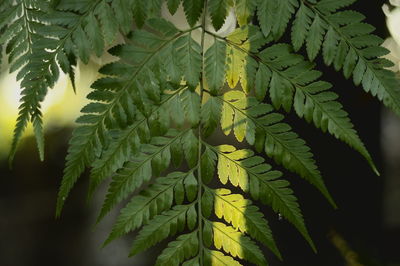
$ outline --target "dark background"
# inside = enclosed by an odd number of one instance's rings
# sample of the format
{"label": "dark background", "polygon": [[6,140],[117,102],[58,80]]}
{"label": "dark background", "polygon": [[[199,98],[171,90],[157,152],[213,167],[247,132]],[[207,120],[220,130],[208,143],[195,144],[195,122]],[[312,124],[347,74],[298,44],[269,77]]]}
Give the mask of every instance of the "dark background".
{"label": "dark background", "polygon": [[[318,68],[324,71],[324,79],[333,83],[335,91],[341,96],[340,100],[349,113],[361,137],[381,172],[381,177],[375,176],[363,158],[349,147],[294,116],[290,116],[288,121],[312,149],[328,187],[339,206],[338,211],[332,208],[316,189],[294,175],[287,175],[299,199],[309,231],[318,249],[318,253],[314,254],[307,244],[293,227],[284,221],[280,221],[269,209],[265,210],[285,262],[274,261],[274,256],[268,256],[272,266],[289,266],[346,265],[345,259],[332,243],[329,232],[335,231],[358,256],[363,265],[400,265],[400,227],[388,229],[383,226],[383,190],[385,182],[385,174],[380,143],[381,121],[381,106],[378,101],[354,86],[352,82],[344,79],[342,75],[318,62]],[[131,237],[117,241],[104,249],[100,249],[101,244],[110,228],[113,217],[94,228],[95,216],[99,208],[96,198],[89,206],[85,200],[87,179],[83,176],[68,200],[61,219],[55,220],[54,213],[57,190],[60,183],[70,130],[62,129],[48,134],[46,160],[43,164],[39,162],[34,142],[31,138],[25,141],[16,157],[13,170],[9,170],[6,162],[0,162],[0,266],[27,266],[46,265],[69,266],[91,265],[95,266],[130,265],[150,265],[157,256],[151,251],[137,258],[127,258]],[[388,36],[381,7],[384,1],[360,1],[352,8],[365,14],[368,22],[376,26],[378,35],[382,37]]]}

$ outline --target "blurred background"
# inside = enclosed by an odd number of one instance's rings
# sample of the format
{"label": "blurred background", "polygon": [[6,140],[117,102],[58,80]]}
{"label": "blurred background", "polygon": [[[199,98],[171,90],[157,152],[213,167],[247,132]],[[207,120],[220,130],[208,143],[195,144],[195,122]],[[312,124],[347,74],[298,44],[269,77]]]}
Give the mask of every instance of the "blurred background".
{"label": "blurred background", "polygon": [[[366,94],[341,75],[324,66],[322,62],[317,62],[319,68],[325,72],[323,79],[332,82],[360,135],[373,157],[381,172],[381,177],[375,176],[361,156],[344,144],[329,136],[323,134],[312,126],[294,116],[289,116],[288,121],[312,149],[327,185],[339,206],[339,210],[333,210],[323,197],[312,187],[295,176],[287,174],[300,201],[307,225],[318,249],[318,253],[314,254],[307,244],[291,225],[280,219],[267,208],[264,209],[284,258],[283,262],[276,261],[273,255],[268,255],[271,266],[335,266],[339,265],[360,266],[400,266],[400,120],[380,105],[377,100]],[[0,104],[2,111],[0,118],[0,205],[0,266],[34,266],[38,265],[79,266],[89,265],[98,266],[152,265],[156,257],[154,249],[133,259],[127,257],[132,239],[132,235],[113,242],[105,248],[100,248],[108,233],[117,213],[112,213],[101,223],[94,227],[96,216],[100,208],[104,193],[100,192],[92,202],[86,203],[87,178],[82,177],[68,199],[61,220],[54,217],[57,190],[61,181],[67,147],[75,119],[84,103],[91,82],[96,79],[100,60],[92,60],[88,66],[79,66],[78,89],[75,96],[67,77],[62,77],[56,87],[51,91],[44,104],[45,120],[47,130],[45,163],[41,163],[37,155],[36,146],[29,130],[20,147],[11,171],[8,166],[6,158],[16,117],[19,97],[19,86],[14,82],[15,76],[3,72],[0,76]],[[377,27],[377,34],[384,38],[389,36],[381,7],[386,1],[360,1],[352,7],[365,14],[368,22]],[[3,71],[8,66],[2,66]]]}

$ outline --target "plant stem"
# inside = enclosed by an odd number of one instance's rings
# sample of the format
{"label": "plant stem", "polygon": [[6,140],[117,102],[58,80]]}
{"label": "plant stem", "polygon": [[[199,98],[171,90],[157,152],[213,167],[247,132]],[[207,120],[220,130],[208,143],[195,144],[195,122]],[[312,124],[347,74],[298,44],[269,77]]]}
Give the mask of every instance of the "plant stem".
{"label": "plant stem", "polygon": [[[204,265],[203,253],[204,253],[203,233],[202,214],[202,204],[201,200],[202,194],[202,188],[203,184],[202,181],[201,162],[202,148],[201,119],[198,128],[198,146],[199,144],[198,153],[198,174],[197,178],[198,184],[198,225],[199,231],[198,229],[199,239],[199,259],[200,265]],[[206,22],[207,4],[207,0],[204,0],[204,4],[202,17],[202,21],[201,28],[202,26],[201,44],[201,48],[202,68],[200,80],[200,115],[203,101],[204,83],[204,57],[205,51],[204,44],[205,40]]]}

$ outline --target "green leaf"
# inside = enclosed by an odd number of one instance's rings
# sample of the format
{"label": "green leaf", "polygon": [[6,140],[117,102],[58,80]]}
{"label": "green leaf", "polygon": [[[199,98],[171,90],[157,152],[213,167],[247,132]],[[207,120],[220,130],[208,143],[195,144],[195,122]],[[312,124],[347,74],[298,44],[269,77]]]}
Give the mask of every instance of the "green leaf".
{"label": "green leaf", "polygon": [[226,79],[227,83],[230,88],[235,88],[238,83],[240,79],[241,74],[244,70],[244,59],[245,55],[238,50],[233,48],[229,46],[227,49],[227,62]]}
{"label": "green leaf", "polygon": [[116,18],[113,11],[109,5],[104,2],[99,2],[102,3],[98,5],[95,11],[95,15],[97,15],[101,24],[101,26],[103,34],[105,41],[106,44],[110,44],[114,41],[116,34],[118,31],[118,24],[116,20]]}
{"label": "green leaf", "polygon": [[272,74],[270,70],[264,65],[260,64],[256,74],[255,85],[255,95],[258,101],[263,101],[266,95],[268,90],[268,86],[270,83],[271,76]]}
{"label": "green leaf", "polygon": [[[59,216],[65,201],[70,191],[86,167],[92,164],[95,159],[95,153],[103,147],[105,139],[105,129],[114,127],[116,123],[115,118],[121,115],[129,117],[132,108],[128,104],[120,106],[124,99],[134,98],[138,95],[133,95],[132,91],[140,91],[140,86],[133,86],[144,71],[149,69],[155,62],[150,59],[161,57],[163,54],[165,46],[178,38],[175,28],[162,20],[153,19],[149,21],[149,27],[156,26],[165,29],[164,34],[165,39],[154,38],[154,35],[149,35],[145,42],[141,37],[140,31],[135,31],[131,38],[134,43],[123,47],[118,47],[117,52],[125,56],[129,59],[128,55],[136,54],[141,54],[141,58],[135,56],[134,65],[126,65],[121,69],[118,63],[111,64],[104,67],[100,70],[103,74],[114,75],[118,76],[115,78],[104,78],[97,81],[91,87],[95,90],[89,94],[88,98],[96,102],[102,102],[106,104],[103,112],[99,114],[97,110],[81,110],[84,114],[85,120],[81,119],[81,125],[75,129],[72,137],[70,141],[64,174],[58,196],[56,215]],[[131,73],[128,78],[120,75],[122,69]],[[143,104],[143,99],[134,100],[135,104]],[[141,45],[144,41],[147,45],[148,49],[144,49]],[[125,52],[130,49],[130,53]]]}
{"label": "green leaf", "polygon": [[187,225],[189,230],[194,230],[195,227],[197,223],[197,211],[195,205],[192,205],[189,209],[187,213]]}
{"label": "green leaf", "polygon": [[270,93],[270,97],[275,108],[275,109],[279,109],[282,107],[286,112],[290,112],[291,107],[293,102],[293,87],[291,83],[276,72],[273,72],[270,83],[270,87],[269,89]]}
{"label": "green leaf", "polygon": [[204,0],[183,0],[183,6],[187,21],[188,21],[189,25],[193,27],[199,19],[201,14],[202,14],[204,4]]}
{"label": "green leaf", "polygon": [[203,133],[205,137],[207,137],[211,135],[219,124],[221,117],[221,104],[217,97],[210,97],[201,109],[201,121],[203,125]]}
{"label": "green leaf", "polygon": [[93,14],[94,13],[90,13],[87,17],[87,23],[85,27],[85,31],[91,43],[93,49],[97,57],[101,56],[104,50],[105,45],[104,42],[100,26],[97,20]]}
{"label": "green leaf", "polygon": [[300,2],[300,7],[297,12],[296,15],[291,31],[291,37],[294,50],[297,51],[301,48],[306,38],[309,29],[311,24],[312,24],[312,18],[314,14],[312,12],[303,2]]}
{"label": "green leaf", "polygon": [[214,152],[207,147],[203,154],[201,158],[201,167],[202,171],[201,173],[202,177],[202,181],[207,184],[207,183],[211,182],[214,177],[215,171],[215,166],[216,156]]}
{"label": "green leaf", "polygon": [[182,103],[188,121],[192,126],[196,126],[199,123],[200,119],[200,102],[201,100],[199,95],[195,92],[188,90],[186,90],[182,93],[181,98]]}
{"label": "green leaf", "polygon": [[[343,69],[343,74],[347,78],[353,75],[355,84],[362,84],[365,91],[370,93],[375,96],[396,113],[400,113],[400,93],[398,82],[393,72],[376,66],[374,62],[380,57],[388,53],[387,49],[380,47],[383,41],[370,33],[375,29],[368,24],[362,22],[365,17],[362,14],[349,10],[337,12],[338,9],[352,4],[355,0],[323,0],[314,5],[309,5],[309,10],[313,13],[314,21],[308,33],[304,32],[307,39],[307,49],[308,55],[311,60],[315,58],[322,46],[324,61],[327,65],[333,64],[336,71]],[[295,48],[298,48],[297,39],[292,39]],[[293,32],[299,28],[295,22],[292,29]],[[308,25],[302,24],[306,28]]]}
{"label": "green leaf", "polygon": [[[212,213],[214,201],[214,196],[211,190],[205,190],[203,194],[201,199],[202,205],[202,213],[204,217],[209,218]],[[209,234],[205,233],[205,237],[206,239],[210,239],[212,237],[211,234],[207,235]],[[206,245],[209,246],[211,245],[211,239],[210,241],[204,241],[209,244]],[[207,225],[206,223],[205,226]]]}
{"label": "green leaf", "polygon": [[225,77],[226,57],[225,59],[226,53],[227,48],[225,43],[215,38],[213,45],[206,51],[205,56],[205,75],[208,85],[210,89],[213,93],[218,93],[224,84]]}
{"label": "green leaf", "polygon": [[[10,167],[16,153],[19,142],[29,122],[32,123],[40,159],[44,160],[44,138],[41,108],[41,103],[44,99],[47,93],[48,87],[53,87],[58,77],[58,67],[48,51],[45,48],[55,49],[57,41],[39,34],[39,30],[47,23],[44,13],[48,7],[48,3],[29,6],[22,1],[15,2],[4,2],[4,5],[0,11],[0,46],[5,45],[5,51],[8,56],[8,61],[10,65],[10,71],[15,71],[19,69],[17,76],[17,80],[21,80],[20,84],[21,90],[21,96],[19,110],[10,151],[9,159]],[[64,29],[58,29],[57,34]],[[36,29],[36,31],[30,30],[31,29]],[[34,44],[31,40],[35,40]],[[46,46],[42,45],[46,42]]]}
{"label": "green leaf", "polygon": [[335,12],[337,10],[341,8],[346,7],[354,3],[357,0],[322,0],[317,3],[316,7],[322,11],[322,12],[327,13]]}
{"label": "green leaf", "polygon": [[178,53],[173,44],[171,44],[167,47],[167,51],[166,53],[167,55],[164,63],[165,65],[166,70],[172,82],[178,84],[180,83],[183,75],[183,72],[181,62]]}
{"label": "green leaf", "polygon": [[[298,7],[298,3],[297,0],[282,0],[278,1],[275,1],[276,2],[275,11],[273,14],[273,19],[274,23],[271,30],[275,40],[277,40],[282,37],[286,29],[288,23],[294,13],[296,8]],[[266,0],[269,1],[273,1],[275,0]]]}
{"label": "green leaf", "polygon": [[189,33],[179,38],[174,44],[177,50],[177,53],[181,61],[181,64],[184,71],[184,77],[187,83],[192,87],[196,87],[200,81],[201,63],[201,48],[199,44],[195,41],[193,39]]}
{"label": "green leaf", "polygon": [[184,179],[184,183],[186,194],[188,201],[193,202],[196,198],[197,196],[198,184],[197,180],[193,174],[194,173],[191,173]]}
{"label": "green leaf", "polygon": [[182,141],[185,157],[187,162],[190,167],[194,167],[197,164],[198,160],[198,153],[199,147],[198,138],[194,135],[193,130],[190,130],[183,136]]}
{"label": "green leaf", "polygon": [[311,61],[315,59],[318,54],[322,44],[323,36],[325,32],[325,27],[324,23],[320,18],[318,14],[316,14],[310,28],[307,40],[306,39],[306,44],[308,56]]}
{"label": "green leaf", "polygon": [[211,18],[212,23],[215,30],[218,31],[223,25],[228,14],[228,10],[229,6],[228,4],[228,0],[209,0],[208,3],[208,8]]}
{"label": "green leaf", "polygon": [[173,15],[175,14],[180,4],[181,0],[168,0],[167,4],[169,12]]}
{"label": "green leaf", "polygon": [[332,26],[329,26],[323,45],[323,56],[325,64],[330,65],[333,63],[336,54],[339,37],[336,33]]}
{"label": "green leaf", "polygon": [[274,15],[273,11],[276,7],[276,2],[273,1],[259,0],[257,2],[257,17],[260,23],[260,27],[264,35],[268,37],[271,32],[273,23]]}

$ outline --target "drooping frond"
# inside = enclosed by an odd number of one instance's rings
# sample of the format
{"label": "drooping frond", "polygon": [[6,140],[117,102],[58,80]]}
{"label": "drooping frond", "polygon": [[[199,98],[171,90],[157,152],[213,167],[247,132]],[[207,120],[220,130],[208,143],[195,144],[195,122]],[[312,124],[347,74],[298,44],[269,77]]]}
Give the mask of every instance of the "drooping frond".
{"label": "drooping frond", "polygon": [[362,85],[365,91],[379,98],[384,104],[400,115],[400,95],[399,84],[393,72],[383,69],[392,65],[392,63],[380,57],[390,52],[381,46],[384,40],[373,34],[374,27],[364,22],[364,15],[358,12],[350,10],[338,11],[340,9],[348,6],[355,2],[354,0],[331,1],[332,0],[322,0],[317,3],[313,4],[307,1],[301,1],[301,6],[297,13],[292,29],[292,40],[295,50],[299,50],[304,42],[306,45],[308,57],[313,61],[322,49],[323,61],[328,65],[333,64],[336,71],[343,70],[343,73],[346,78],[353,76],[353,80],[356,85]]}
{"label": "drooping frond", "polygon": [[187,177],[189,180],[193,178],[193,170],[187,173],[178,172],[174,172],[165,177],[156,179],[156,183],[150,186],[139,195],[133,197],[127,205],[127,206],[122,209],[117,221],[113,227],[112,231],[105,243],[106,244],[122,235],[141,227],[143,224],[147,224],[150,219],[173,206],[174,201],[178,205],[183,203],[184,199],[184,192],[185,190],[184,181]]}
{"label": "drooping frond", "polygon": [[[274,45],[259,51],[261,38],[259,32],[254,28],[251,30],[245,29],[238,30],[227,39],[228,45],[235,50],[236,58],[240,58],[239,63],[235,65],[231,62],[228,66],[232,69],[242,69],[242,73],[235,74],[231,88],[234,88],[239,79],[245,92],[254,90],[256,95],[259,100],[263,100],[268,91],[274,107],[278,109],[282,107],[285,111],[290,111],[293,105],[296,112],[300,117],[304,117],[308,122],[312,121],[317,128],[321,128],[324,132],[328,131],[332,135],[346,143],[364,156],[375,172],[378,173],[370,155],[358,135],[346,112],[343,109],[340,103],[335,100],[339,97],[334,93],[327,91],[331,86],[329,83],[316,80],[321,76],[321,72],[314,70],[314,65],[306,61],[299,55],[292,53],[290,46],[283,44]],[[236,40],[231,37],[234,36],[245,36]],[[245,65],[247,71],[243,70]],[[256,59],[258,62],[258,70]],[[242,45],[240,41],[244,42]]]}
{"label": "drooping frond", "polygon": [[16,152],[18,144],[29,122],[33,125],[36,140],[41,160],[44,160],[44,142],[41,107],[41,103],[47,93],[48,87],[52,87],[58,79],[59,72],[57,63],[45,49],[45,47],[53,48],[55,44],[54,40],[44,37],[40,34],[46,19],[46,12],[49,8],[47,2],[37,1],[25,1],[19,0],[11,3],[7,1],[3,2],[5,6],[0,15],[1,20],[0,25],[0,29],[4,28],[0,38],[0,45],[5,45],[11,72],[21,69],[16,78],[21,81],[21,101],[16,125],[10,153],[10,164]]}
{"label": "drooping frond", "polygon": [[[229,145],[223,145],[218,147],[211,147],[212,151],[217,155],[218,161],[218,176],[221,183],[225,185],[228,181],[233,185],[239,187],[245,192],[249,193],[255,200],[259,200],[263,203],[269,205],[276,213],[280,214],[293,224],[309,243],[313,249],[316,249],[312,241],[306,228],[297,200],[289,186],[289,182],[278,178],[282,176],[281,172],[271,170],[271,166],[265,163],[263,158],[259,156],[255,156],[251,150],[238,150],[234,147]],[[275,252],[279,257],[279,252],[276,248]],[[251,223],[246,219],[246,224]],[[274,244],[271,249],[274,250]],[[270,244],[267,245],[271,248]]]}
{"label": "drooping frond", "polygon": [[[73,66],[78,58],[87,64],[93,52],[98,58],[103,54],[105,47],[114,41],[119,30],[126,34],[131,31],[132,14],[148,13],[155,14],[160,13],[161,4],[154,11],[155,5],[150,1],[142,1],[124,0],[110,1],[100,0],[92,1],[88,0],[80,1],[58,1],[53,10],[49,4],[51,1],[29,0],[31,1],[19,0],[11,3],[4,1],[10,5],[1,12],[0,17],[4,19],[4,25],[8,26],[7,30],[3,33],[0,39],[0,45],[6,43],[11,72],[20,69],[17,78],[21,80],[22,94],[21,104],[10,155],[10,162],[14,156],[18,143],[28,123],[32,121],[40,155],[43,160],[44,153],[44,140],[42,131],[42,116],[40,110],[40,105],[47,93],[48,88],[52,88],[59,78],[59,66],[63,72],[69,74],[75,90]],[[144,21],[145,17],[135,16],[135,20],[139,26]],[[138,8],[143,4],[143,9],[138,13]]]}
{"label": "drooping frond", "polygon": [[[90,105],[82,110],[84,114],[77,122],[83,124],[75,130],[73,135],[68,153],[66,166],[62,183],[58,198],[57,211],[59,215],[64,202],[74,184],[85,168],[93,163],[95,159],[95,151],[101,149],[104,145],[105,132],[109,129],[118,128],[118,121],[126,121],[127,117],[136,115],[132,111],[138,110],[144,118],[151,117],[155,108],[146,103],[156,102],[159,106],[168,101],[162,101],[162,92],[174,89],[156,80],[164,77],[153,72],[160,73],[159,68],[164,69],[165,59],[168,55],[168,46],[186,45],[180,39],[191,32],[179,32],[172,24],[160,19],[153,19],[148,22],[148,26],[156,31],[151,33],[144,30],[135,32],[130,39],[131,44],[114,48],[111,52],[121,57],[123,61],[107,65],[101,70],[103,74],[113,75],[118,77],[100,79],[92,85],[94,91],[87,95],[89,99],[95,101],[95,105]],[[109,171],[118,167],[119,165],[111,168],[105,164],[104,168],[105,172],[100,171],[98,179],[103,179]],[[118,148],[125,148],[120,141],[116,151],[110,151],[112,157],[105,160],[115,160],[114,156],[120,154]],[[131,143],[128,139],[134,134],[128,134],[126,141]],[[96,163],[95,168],[102,167],[101,163]],[[119,73],[124,70],[123,75]],[[147,82],[142,83],[143,79]]]}
{"label": "drooping frond", "polygon": [[229,91],[219,98],[222,103],[222,108],[221,127],[227,136],[232,130],[237,140],[241,142],[246,139],[249,144],[258,146],[260,150],[264,150],[267,155],[275,159],[277,163],[281,164],[289,170],[297,173],[319,189],[326,198],[334,205],[335,205],[323,182],[321,175],[316,165],[309,148],[305,145],[305,141],[299,138],[297,134],[291,131],[291,127],[287,124],[281,122],[283,119],[283,115],[276,113],[270,113],[274,110],[271,105],[259,103],[255,98],[249,97],[245,97],[244,93],[240,91]]}
{"label": "drooping frond", "polygon": [[[138,148],[141,142],[145,141],[150,130],[146,117],[141,117],[130,126],[122,130],[119,135],[104,151],[101,157],[93,161],[90,179],[91,179],[91,185],[89,194],[91,195],[100,183],[118,169],[122,167],[125,162],[128,161]],[[153,112],[154,116],[160,116],[161,112],[165,112],[163,107],[171,102],[176,97],[178,97],[178,93],[184,89],[175,90],[171,95],[166,95],[165,99],[160,104]],[[134,106],[131,102],[131,109],[134,109]]]}
{"label": "drooping frond", "polygon": [[[118,170],[109,186],[108,192],[98,219],[99,220],[105,216],[115,205],[125,199],[130,194],[140,187],[146,182],[149,182],[153,175],[157,176],[162,172],[167,169],[171,162],[172,152],[171,146],[175,146],[174,150],[183,153],[181,145],[185,145],[186,136],[188,131],[177,132],[172,130],[163,137],[153,137],[149,144],[142,144],[138,152],[133,154],[128,162],[124,166],[124,167]],[[92,179],[91,187],[90,191],[94,191],[96,186],[98,185],[98,181]]]}
{"label": "drooping frond", "polygon": [[[311,246],[316,249],[305,224],[298,201],[281,172],[273,170],[263,157],[257,155],[250,149],[238,149],[230,145],[209,144],[209,137],[220,129],[226,135],[232,134],[237,142],[246,142],[285,168],[310,182],[335,206],[318,169],[311,150],[284,120],[284,115],[274,111],[294,112],[324,132],[328,132],[361,153],[376,171],[371,158],[329,83],[319,80],[321,73],[301,55],[293,53],[305,45],[309,59],[314,60],[322,49],[325,61],[344,71],[346,78],[354,73],[355,80],[391,106],[395,100],[389,97],[392,91],[381,84],[391,84],[388,72],[382,68],[390,65],[386,60],[376,58],[383,50],[379,49],[380,39],[370,35],[371,28],[361,23],[363,18],[357,13],[338,10],[351,4],[354,0],[200,0],[117,0],[75,1],[61,0],[42,23],[41,30],[31,32],[53,40],[55,48],[38,44],[63,71],[71,74],[77,59],[87,62],[94,53],[97,57],[121,34],[125,43],[111,48],[108,52],[120,59],[99,69],[103,77],[94,83],[88,97],[91,103],[84,107],[70,143],[65,171],[58,198],[57,211],[59,215],[65,199],[85,168],[90,167],[89,199],[106,179],[110,180],[98,221],[114,208],[122,207],[105,245],[126,234],[136,234],[130,255],[142,252],[168,238],[172,239],[156,260],[156,265],[241,265],[244,261],[259,265],[267,265],[267,260],[260,247],[264,245],[281,258],[265,214],[261,212],[258,203],[267,205],[293,225]],[[180,31],[170,22],[160,18],[162,5],[174,14],[183,9],[189,29]],[[293,16],[292,45],[269,43],[282,37]],[[233,13],[237,17],[233,24],[239,27],[232,32],[218,35],[218,29],[228,30],[232,25],[222,26]],[[7,31],[0,23],[0,35]],[[0,3],[0,18],[4,10]],[[17,5],[11,1],[5,5]]]}
{"label": "drooping frond", "polygon": [[[343,141],[363,155],[374,170],[377,171],[370,155],[354,129],[354,127],[340,103],[336,101],[338,97],[335,93],[328,90],[333,86],[326,82],[317,80],[322,73],[313,69],[313,64],[303,61],[301,57],[290,53],[290,47],[283,45],[276,45],[261,51],[260,56],[265,64],[272,66],[270,72],[271,80],[263,84],[264,90],[268,85],[271,94],[274,91],[279,99],[285,97],[280,89],[283,83],[291,90],[287,93],[293,96],[293,105],[295,110],[299,117],[303,117],[309,122],[313,122],[315,126],[325,132],[327,131],[337,138]],[[275,98],[271,96],[273,103]]]}

